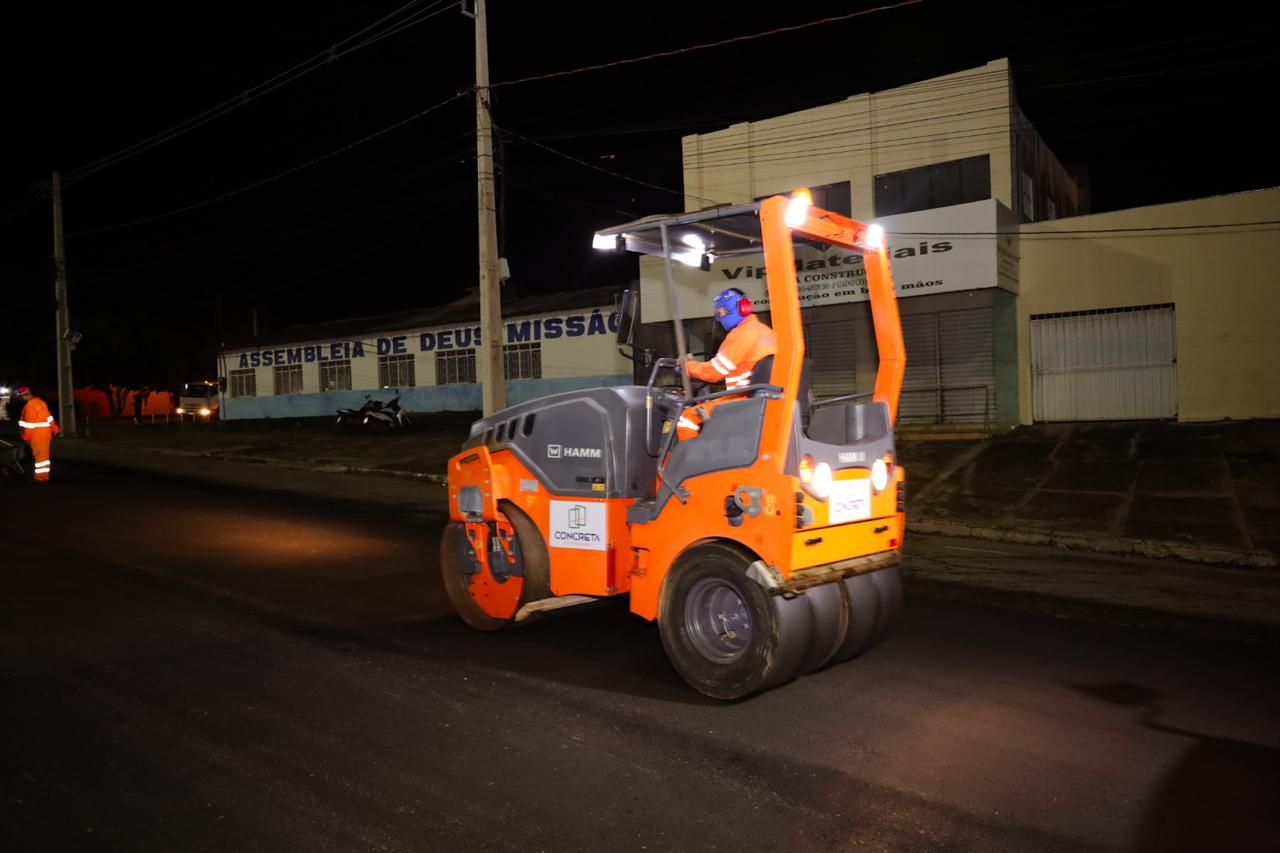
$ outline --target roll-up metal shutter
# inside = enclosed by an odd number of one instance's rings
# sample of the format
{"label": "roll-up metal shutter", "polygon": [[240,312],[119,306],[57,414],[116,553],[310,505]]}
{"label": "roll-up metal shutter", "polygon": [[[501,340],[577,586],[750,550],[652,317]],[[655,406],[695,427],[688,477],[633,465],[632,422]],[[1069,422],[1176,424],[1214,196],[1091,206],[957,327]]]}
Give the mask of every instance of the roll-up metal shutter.
{"label": "roll-up metal shutter", "polygon": [[838,322],[817,323],[807,322],[804,328],[806,353],[811,365],[810,382],[812,391],[818,398],[853,394],[856,390],[854,323],[850,320]]}
{"label": "roll-up metal shutter", "polygon": [[907,360],[902,393],[899,406],[899,419],[905,423],[928,423],[939,422],[941,418],[940,398],[938,391],[940,380],[938,357],[938,327],[936,314],[915,314],[901,317]]}
{"label": "roll-up metal shutter", "polygon": [[1033,415],[1036,421],[1106,420],[1174,418],[1177,414],[1175,314],[1172,304],[1032,316]]}
{"label": "roll-up metal shutter", "polygon": [[943,422],[984,423],[994,417],[995,403],[994,396],[994,319],[992,309],[986,307],[938,314],[941,366]]}
{"label": "roll-up metal shutter", "polygon": [[900,419],[905,423],[986,423],[994,417],[995,406],[994,357],[994,315],[990,307],[957,311],[903,316],[902,321],[907,354],[907,365],[900,407]]}

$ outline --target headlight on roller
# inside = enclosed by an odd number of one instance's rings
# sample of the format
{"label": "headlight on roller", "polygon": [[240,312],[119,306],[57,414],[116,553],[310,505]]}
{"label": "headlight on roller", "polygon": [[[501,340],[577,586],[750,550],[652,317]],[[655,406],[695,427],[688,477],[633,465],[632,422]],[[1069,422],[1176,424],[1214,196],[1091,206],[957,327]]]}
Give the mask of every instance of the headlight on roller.
{"label": "headlight on roller", "polygon": [[819,462],[815,468],[813,474],[812,481],[809,485],[811,492],[818,498],[825,501],[831,495],[833,476],[830,466],[825,462]]}
{"label": "headlight on roller", "polygon": [[878,458],[874,460],[871,469],[871,483],[874,489],[877,493],[882,491],[887,487],[889,480],[889,472],[888,467],[883,458]]}

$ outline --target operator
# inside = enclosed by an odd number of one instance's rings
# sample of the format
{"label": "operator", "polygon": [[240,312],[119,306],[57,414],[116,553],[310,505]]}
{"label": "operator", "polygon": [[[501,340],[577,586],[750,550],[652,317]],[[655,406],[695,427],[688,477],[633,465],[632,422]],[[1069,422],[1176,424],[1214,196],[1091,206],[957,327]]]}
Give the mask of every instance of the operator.
{"label": "operator", "polygon": [[[752,304],[742,291],[736,288],[728,288],[718,295],[714,302],[716,319],[729,332],[714,357],[708,362],[696,361],[686,354],[684,367],[690,377],[706,383],[724,381],[727,390],[745,387],[750,384],[752,370],[761,359],[776,354],[776,342],[773,330],[754,315]],[[726,397],[716,401],[705,403],[683,413],[677,424],[678,436],[681,440],[696,436],[715,405],[733,397]]]}
{"label": "operator", "polygon": [[53,437],[61,431],[44,401],[33,395],[28,387],[18,387],[15,393],[25,403],[20,416],[19,425],[22,430],[22,439],[30,444],[34,461],[34,478],[36,482],[49,482],[51,470],[50,447]]}

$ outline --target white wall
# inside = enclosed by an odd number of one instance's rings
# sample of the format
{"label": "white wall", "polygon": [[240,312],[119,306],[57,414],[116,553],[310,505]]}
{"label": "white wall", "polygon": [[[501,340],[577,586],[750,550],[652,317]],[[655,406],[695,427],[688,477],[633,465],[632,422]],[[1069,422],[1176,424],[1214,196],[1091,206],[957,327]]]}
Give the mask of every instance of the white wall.
{"label": "white wall", "polygon": [[[343,354],[359,343],[364,355],[351,358],[352,390],[378,388],[378,356],[379,340],[386,347],[400,337],[403,350],[414,355],[416,387],[427,387],[436,385],[436,352],[474,348],[478,328],[474,322],[450,325],[415,328],[337,340],[312,340],[251,349],[237,349],[224,352],[227,375],[256,359],[257,396],[271,396],[274,392],[273,366],[264,362],[275,362],[276,353],[283,353],[287,363],[290,350],[301,357],[304,393],[319,392],[320,349],[329,361],[335,344]],[[616,323],[611,305],[570,311],[507,318],[508,338],[511,342],[513,328],[523,331],[527,323],[527,339],[541,344],[542,378],[551,379],[602,376],[631,373],[631,363],[620,355],[615,345]],[[456,345],[460,338],[468,345],[461,347]]]}
{"label": "white wall", "polygon": [[[1031,423],[1030,316],[1037,314],[1173,303],[1175,307],[1179,420],[1206,420],[1280,416],[1280,241],[1273,226],[1209,228],[1199,226],[1280,221],[1280,188],[1024,225],[1020,242],[1020,295],[1018,306],[1019,381],[1022,423]],[[1163,225],[1179,230],[1149,231]]]}

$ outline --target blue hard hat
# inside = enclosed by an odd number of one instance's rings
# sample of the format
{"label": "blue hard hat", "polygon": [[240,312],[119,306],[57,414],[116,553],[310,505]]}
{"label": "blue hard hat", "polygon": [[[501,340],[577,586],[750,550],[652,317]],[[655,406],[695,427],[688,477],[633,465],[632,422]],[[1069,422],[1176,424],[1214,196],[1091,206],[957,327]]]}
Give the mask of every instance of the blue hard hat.
{"label": "blue hard hat", "polygon": [[717,296],[714,303],[715,307],[716,317],[726,330],[731,330],[741,323],[743,319],[753,313],[752,304],[742,291],[736,288],[728,288]]}

